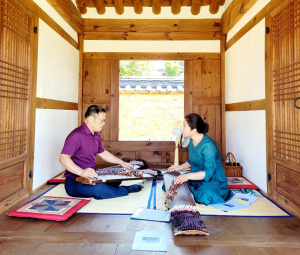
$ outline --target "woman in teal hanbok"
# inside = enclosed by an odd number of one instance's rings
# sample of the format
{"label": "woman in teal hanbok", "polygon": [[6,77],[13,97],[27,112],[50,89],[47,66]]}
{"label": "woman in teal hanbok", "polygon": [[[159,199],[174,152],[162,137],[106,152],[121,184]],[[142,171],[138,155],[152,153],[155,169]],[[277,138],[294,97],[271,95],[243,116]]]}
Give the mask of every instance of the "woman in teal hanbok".
{"label": "woman in teal hanbok", "polygon": [[189,154],[189,158],[187,162],[179,166],[172,166],[167,170],[168,172],[177,171],[183,171],[191,167],[191,172],[178,176],[174,181],[175,184],[181,184],[187,181],[193,194],[196,202],[208,205],[218,203],[223,203],[232,197],[232,191],[229,190],[226,176],[223,169],[221,157],[218,149],[214,141],[204,133],[208,133],[209,126],[198,114],[192,113],[185,116],[182,133],[183,137],[191,137],[188,149]]}

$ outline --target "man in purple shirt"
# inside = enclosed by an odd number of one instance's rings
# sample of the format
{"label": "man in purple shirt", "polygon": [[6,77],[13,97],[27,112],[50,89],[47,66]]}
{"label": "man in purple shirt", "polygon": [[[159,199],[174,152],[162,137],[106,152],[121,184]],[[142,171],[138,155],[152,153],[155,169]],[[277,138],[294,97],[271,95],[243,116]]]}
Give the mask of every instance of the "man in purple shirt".
{"label": "man in purple shirt", "polygon": [[59,161],[66,169],[65,178],[65,188],[68,195],[75,197],[94,197],[97,199],[105,199],[124,196],[131,192],[139,192],[142,188],[140,185],[120,186],[121,182],[105,183],[98,183],[95,185],[87,185],[76,181],[77,176],[92,178],[97,177],[96,171],[96,156],[97,154],[104,160],[108,162],[117,164],[127,168],[133,169],[133,166],[119,159],[104,149],[101,141],[101,137],[98,132],[100,132],[104,126],[106,121],[106,110],[100,106],[94,105],[90,105],[85,114],[85,120],[82,125],[71,132],[66,139]]}

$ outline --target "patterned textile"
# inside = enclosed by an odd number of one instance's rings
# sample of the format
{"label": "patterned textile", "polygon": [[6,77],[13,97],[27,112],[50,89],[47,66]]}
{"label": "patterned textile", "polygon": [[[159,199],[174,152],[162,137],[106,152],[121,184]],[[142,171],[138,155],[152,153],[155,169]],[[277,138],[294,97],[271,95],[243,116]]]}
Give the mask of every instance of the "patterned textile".
{"label": "patterned textile", "polygon": [[254,184],[244,177],[227,177],[228,181],[228,185],[229,189],[258,189],[258,187]]}
{"label": "patterned textile", "polygon": [[53,179],[48,180],[48,183],[64,183],[66,178],[65,179],[64,173],[65,175],[65,171],[63,171],[63,172],[52,178]]}
{"label": "patterned textile", "polygon": [[88,199],[73,198],[63,197],[58,197],[42,196],[34,200],[7,214],[9,216],[34,218],[50,220],[61,221],[67,220],[71,216],[78,210],[91,201]]}

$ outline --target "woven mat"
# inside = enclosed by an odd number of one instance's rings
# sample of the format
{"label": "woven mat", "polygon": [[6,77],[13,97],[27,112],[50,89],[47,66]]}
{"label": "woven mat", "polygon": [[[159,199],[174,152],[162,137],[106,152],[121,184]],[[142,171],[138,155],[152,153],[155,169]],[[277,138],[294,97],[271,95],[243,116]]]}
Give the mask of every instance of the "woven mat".
{"label": "woven mat", "polygon": [[[224,212],[211,206],[207,206],[202,204],[201,205],[197,203],[196,204],[199,209],[201,216],[230,216],[253,217],[291,217],[291,215],[286,212],[277,205],[261,194],[259,199],[257,200],[249,207],[230,212]],[[157,182],[157,209],[165,210],[165,201],[166,193],[162,190],[162,186],[163,182]]]}
{"label": "woven mat", "polygon": [[[135,193],[131,193],[127,196],[110,199],[97,200],[93,198],[89,198],[91,199],[90,203],[85,206],[76,212],[79,213],[86,213],[109,214],[118,214],[122,215],[127,214],[131,215],[141,207],[147,208],[149,198],[151,190],[152,184],[152,180],[141,180],[137,181],[127,181],[122,183],[122,185],[126,185],[139,184],[145,187],[139,192]],[[54,196],[69,197],[66,192],[63,184],[59,184],[45,194],[48,196]]]}
{"label": "woven mat", "polygon": [[[117,214],[121,215],[128,214],[133,214],[139,207],[147,208],[151,192],[152,180],[145,180],[143,189],[137,193],[132,193],[125,197],[102,200],[96,200],[91,197],[91,202],[79,210],[77,213],[113,214]],[[196,203],[202,216],[220,216],[255,217],[290,217],[291,215],[287,213],[274,203],[262,195],[262,196],[249,207],[230,212],[224,212],[211,206],[201,205]],[[162,189],[163,181],[157,179],[156,184],[156,196],[152,196],[151,208],[153,208],[153,199],[156,198],[156,209],[162,210],[166,210],[165,200],[166,202],[166,194]],[[70,197],[65,193],[64,184],[59,184],[45,194],[43,194],[49,196]],[[121,185],[130,185],[136,183],[141,185],[143,181],[126,181]]]}
{"label": "woven mat", "polygon": [[49,180],[48,179],[48,183],[64,183],[65,181],[65,176],[64,178],[65,171],[62,172],[56,176]]}

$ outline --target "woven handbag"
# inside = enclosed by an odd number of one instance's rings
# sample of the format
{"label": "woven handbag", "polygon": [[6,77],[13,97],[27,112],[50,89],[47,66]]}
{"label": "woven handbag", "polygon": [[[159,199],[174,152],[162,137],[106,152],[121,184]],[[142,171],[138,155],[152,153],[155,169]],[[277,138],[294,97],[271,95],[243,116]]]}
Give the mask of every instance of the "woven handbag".
{"label": "woven handbag", "polygon": [[226,161],[228,157],[229,162],[224,162],[222,163],[225,173],[227,177],[241,177],[242,175],[242,166],[238,163],[237,163],[234,155],[230,152],[228,152],[226,156]]}

